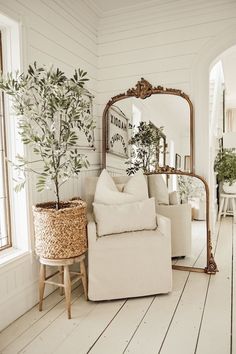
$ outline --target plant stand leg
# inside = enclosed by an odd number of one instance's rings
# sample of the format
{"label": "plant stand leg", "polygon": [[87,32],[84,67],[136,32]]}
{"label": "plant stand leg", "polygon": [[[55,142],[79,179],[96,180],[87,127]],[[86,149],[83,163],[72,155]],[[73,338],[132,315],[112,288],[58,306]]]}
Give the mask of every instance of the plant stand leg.
{"label": "plant stand leg", "polygon": [[232,202],[233,216],[233,222],[236,223],[236,213],[235,202],[235,198],[232,198]]}
{"label": "plant stand leg", "polygon": [[85,264],[83,259],[80,263],[80,267],[81,277],[84,291],[85,299],[88,300],[87,287],[87,274]]}
{"label": "plant stand leg", "polygon": [[46,270],[46,266],[44,264],[40,264],[39,282],[39,311],[42,311],[43,298],[44,294],[45,284]]}
{"label": "plant stand leg", "polygon": [[64,267],[64,283],[65,295],[67,311],[68,315],[68,319],[71,319],[71,281],[70,276],[69,267],[70,266],[66,265]]}
{"label": "plant stand leg", "polygon": [[224,211],[224,217],[226,217],[227,210],[228,206],[228,199],[226,196],[225,200]]}
{"label": "plant stand leg", "polygon": [[[61,284],[64,284],[64,277],[63,273],[64,269],[63,266],[61,266],[59,267],[60,275],[60,280]],[[64,289],[63,287],[59,287],[59,292],[61,296],[64,294]]]}
{"label": "plant stand leg", "polygon": [[224,202],[225,198],[223,197],[221,197],[220,205],[218,217],[218,221],[220,221],[223,209],[224,205]]}

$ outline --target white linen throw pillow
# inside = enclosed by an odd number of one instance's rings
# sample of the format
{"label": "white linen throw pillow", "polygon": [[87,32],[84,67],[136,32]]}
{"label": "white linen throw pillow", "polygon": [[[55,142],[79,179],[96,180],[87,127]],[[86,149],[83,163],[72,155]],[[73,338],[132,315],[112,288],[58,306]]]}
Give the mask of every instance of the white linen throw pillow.
{"label": "white linen throw pillow", "polygon": [[115,204],[107,205],[103,204],[93,203],[94,210],[95,220],[97,224],[97,232],[98,236],[101,236],[126,232],[142,230],[154,230],[157,226],[156,219],[155,206],[155,202],[154,198],[150,198],[145,200],[131,203],[121,204],[123,205]]}
{"label": "white linen throw pillow", "polygon": [[167,205],[169,205],[169,195],[167,186],[161,174],[154,174],[148,176],[149,192],[150,197],[154,197],[156,202],[156,205],[162,204]]}
{"label": "white linen throw pillow", "polygon": [[169,204],[171,205],[175,205],[180,204],[179,201],[177,191],[173,191],[169,193]]}
{"label": "white linen throw pillow", "polygon": [[111,204],[120,204],[129,203],[146,199],[148,199],[148,191],[147,182],[142,172],[140,171],[130,178],[126,184],[124,185],[123,192],[120,192],[112,178],[109,174],[105,168],[101,174],[97,182],[94,199],[94,203],[100,203],[108,205]]}

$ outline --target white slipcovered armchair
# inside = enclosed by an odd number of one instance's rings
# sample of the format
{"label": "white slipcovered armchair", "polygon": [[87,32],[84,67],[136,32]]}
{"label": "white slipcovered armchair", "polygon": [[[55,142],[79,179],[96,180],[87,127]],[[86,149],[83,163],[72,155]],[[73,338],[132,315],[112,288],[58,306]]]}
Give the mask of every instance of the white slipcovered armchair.
{"label": "white slipcovered armchair", "polygon": [[183,257],[187,256],[191,254],[191,226],[192,216],[191,205],[187,203],[183,204],[180,204],[177,199],[176,192],[169,193],[167,186],[163,179],[161,174],[154,174],[148,176],[149,197],[155,197],[156,209],[157,213],[166,217],[170,219],[171,223],[171,241],[172,257]]}
{"label": "white slipcovered armchair", "polygon": [[[172,288],[171,247],[171,231],[169,219],[163,216],[157,216],[158,227],[154,230],[148,230],[127,232],[100,237],[97,236],[97,228],[93,217],[92,204],[98,178],[94,177],[86,177],[86,194],[85,198],[88,206],[88,224],[87,228],[88,234],[88,295],[89,299],[94,301],[143,296],[147,295],[170,292]],[[117,186],[126,183],[131,177],[123,176],[113,178]]]}

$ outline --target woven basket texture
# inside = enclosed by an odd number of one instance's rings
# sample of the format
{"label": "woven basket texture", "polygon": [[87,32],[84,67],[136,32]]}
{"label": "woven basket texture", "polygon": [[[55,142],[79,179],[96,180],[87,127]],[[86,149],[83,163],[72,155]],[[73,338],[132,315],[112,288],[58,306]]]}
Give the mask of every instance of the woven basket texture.
{"label": "woven basket texture", "polygon": [[56,210],[54,207],[55,203],[44,203],[33,206],[33,210],[35,234],[35,250],[37,255],[44,258],[55,259],[70,258],[78,256],[84,253],[87,249],[87,240],[86,227],[87,223],[86,212],[86,203],[81,200],[74,200],[72,201],[60,203],[60,209]]}

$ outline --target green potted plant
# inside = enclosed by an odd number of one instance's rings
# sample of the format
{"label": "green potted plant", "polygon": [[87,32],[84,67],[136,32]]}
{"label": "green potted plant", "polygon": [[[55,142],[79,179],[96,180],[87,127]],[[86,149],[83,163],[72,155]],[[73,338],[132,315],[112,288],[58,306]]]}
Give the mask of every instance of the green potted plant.
{"label": "green potted plant", "polygon": [[53,190],[55,197],[54,201],[33,206],[35,229],[35,246],[37,255],[47,258],[67,258],[79,255],[86,250],[86,228],[85,203],[81,201],[61,201],[60,193],[62,185],[74,175],[78,175],[81,169],[90,166],[87,157],[79,152],[78,145],[78,132],[84,132],[90,144],[92,144],[92,132],[94,124],[91,114],[91,104],[92,96],[84,86],[87,80],[86,73],[79,69],[69,79],[61,70],[53,68],[39,67],[35,62],[33,66],[29,66],[27,73],[8,74],[0,77],[0,89],[12,98],[13,108],[18,120],[18,129],[22,142],[29,146],[31,158],[27,159],[23,156],[16,156],[17,162],[14,166],[21,174],[16,186],[16,190],[23,188],[29,172],[34,172],[37,176],[36,188],[39,192],[48,189]]}
{"label": "green potted plant", "polygon": [[217,174],[217,177],[219,182],[223,182],[223,188],[224,192],[229,193],[236,193],[236,150],[234,149],[222,149],[222,151],[219,151],[216,157],[214,164],[214,170]]}
{"label": "green potted plant", "polygon": [[163,136],[163,127],[158,128],[154,126],[151,122],[147,123],[143,121],[136,127],[132,127],[132,136],[128,143],[131,145],[130,154],[130,158],[126,162],[129,166],[126,170],[127,174],[130,175],[136,173],[140,169],[142,169],[144,173],[154,172],[159,166],[159,155],[163,147],[161,144],[161,139]]}

